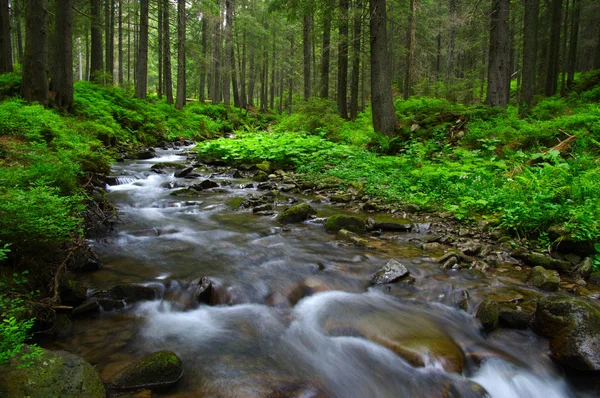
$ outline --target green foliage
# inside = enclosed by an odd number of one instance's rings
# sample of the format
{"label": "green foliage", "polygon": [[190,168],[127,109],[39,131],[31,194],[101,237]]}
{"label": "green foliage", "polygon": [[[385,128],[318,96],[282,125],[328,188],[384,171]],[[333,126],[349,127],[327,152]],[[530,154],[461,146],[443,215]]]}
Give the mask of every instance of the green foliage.
{"label": "green foliage", "polygon": [[320,136],[328,139],[332,141],[340,141],[339,131],[344,123],[344,120],[337,114],[336,105],[333,101],[316,98],[313,98],[301,104],[297,112],[283,119],[276,129],[281,132],[301,132]]}
{"label": "green foliage", "polygon": [[4,74],[0,74],[0,99],[2,99],[18,95],[20,93],[21,81],[21,76],[16,73],[6,73]]}
{"label": "green foliage", "polygon": [[14,358],[19,359],[19,367],[26,367],[30,366],[33,360],[40,359],[42,351],[37,345],[29,345],[27,350],[24,350],[25,344],[31,336],[31,330],[36,320],[28,315],[29,311],[26,304],[24,297],[31,296],[35,293],[23,294],[24,288],[28,280],[24,277],[29,273],[24,270],[21,274],[15,273],[12,276],[12,281],[0,281],[0,364],[5,363]]}

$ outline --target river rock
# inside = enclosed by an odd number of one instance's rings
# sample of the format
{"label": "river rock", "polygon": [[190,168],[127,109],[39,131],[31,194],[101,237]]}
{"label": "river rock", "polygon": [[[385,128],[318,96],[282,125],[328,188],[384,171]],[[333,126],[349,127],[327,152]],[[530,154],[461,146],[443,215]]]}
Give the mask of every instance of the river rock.
{"label": "river rock", "polygon": [[409,276],[409,270],[403,265],[394,259],[390,259],[381,269],[372,275],[370,279],[370,283],[374,285],[377,284],[384,284],[397,282],[401,279]]}
{"label": "river rock", "polygon": [[560,278],[558,272],[551,270],[547,270],[540,266],[535,266],[530,272],[526,281],[528,285],[544,290],[549,291],[557,291],[559,287],[560,282]]}
{"label": "river rock", "polygon": [[476,316],[480,321],[482,325],[484,331],[488,332],[493,330],[498,327],[499,319],[499,311],[498,304],[495,300],[489,299],[485,299],[479,306],[477,310]]}
{"label": "river rock", "polygon": [[99,312],[101,308],[97,298],[93,298],[88,300],[76,307],[72,311],[71,316],[75,318],[76,317],[83,316]]}
{"label": "river rock", "polygon": [[362,234],[366,232],[366,226],[365,219],[357,216],[352,216],[340,214],[338,215],[334,215],[328,218],[327,222],[325,224],[325,228],[327,232],[337,232],[342,229],[346,229],[347,230],[355,233]]}
{"label": "river rock", "polygon": [[124,284],[122,285],[118,285],[106,290],[95,292],[92,296],[97,299],[100,306],[105,310],[110,310],[124,308],[125,303],[133,303],[148,300],[153,300],[161,296],[162,292],[160,286],[156,285],[152,286],[147,285],[129,284]]}
{"label": "river rock", "polygon": [[42,358],[38,360],[33,360],[31,366],[24,368],[18,368],[18,363],[14,359],[8,364],[0,365],[0,397],[19,397],[42,398],[54,397],[67,398],[106,398],[106,391],[99,375],[93,366],[76,356],[64,351],[51,351],[42,349]]}
{"label": "river rock", "polygon": [[268,181],[268,174],[260,170],[258,170],[252,178],[254,181],[259,182],[264,182]]}
{"label": "river rock", "polygon": [[577,275],[583,279],[588,279],[591,274],[593,271],[593,261],[590,257],[586,257],[585,259],[578,264],[574,271],[574,274]]}
{"label": "river rock", "polygon": [[300,203],[289,208],[280,213],[276,220],[280,223],[292,223],[303,222],[311,216],[316,214],[316,211],[313,207],[306,203]]}
{"label": "river rock", "polygon": [[197,190],[189,188],[183,188],[174,191],[169,194],[172,196],[198,196],[199,194]]}
{"label": "river rock", "polygon": [[589,283],[600,286],[600,271],[593,271],[590,275],[588,281]]}
{"label": "river rock", "polygon": [[372,229],[384,231],[399,232],[410,232],[412,229],[412,223],[402,222],[392,222],[394,221],[379,222],[375,221]]}
{"label": "river rock", "polygon": [[254,165],[255,168],[267,174],[271,172],[272,168],[272,166],[270,162],[265,160],[265,161],[262,162]]}
{"label": "river rock", "polygon": [[574,369],[594,371],[600,371],[600,309],[585,299],[568,296],[558,295],[543,298],[538,301],[533,327],[535,332],[548,338],[553,358],[562,364]]}
{"label": "river rock", "polygon": [[59,295],[61,304],[69,306],[77,306],[83,303],[87,298],[87,288],[83,286],[77,282],[64,277],[60,279],[59,288]]}
{"label": "river rock", "polygon": [[145,160],[155,158],[157,153],[153,150],[149,150],[147,151],[143,151],[130,153],[125,156],[125,159],[141,160]]}
{"label": "river rock", "polygon": [[174,173],[174,177],[179,178],[184,178],[190,174],[193,170],[195,168],[191,167],[186,167],[186,168],[179,170]]}
{"label": "river rock", "polygon": [[204,180],[199,183],[192,186],[193,189],[200,190],[205,190],[219,187],[219,184],[211,180],[206,179],[208,180]]}
{"label": "river rock", "polygon": [[129,390],[145,388],[165,387],[175,384],[181,377],[183,373],[183,369],[182,362],[176,354],[170,351],[164,350],[147,355],[143,357],[120,372],[113,378],[111,384],[115,389],[124,390]]}
{"label": "river rock", "polygon": [[194,302],[209,304],[211,300],[212,294],[212,281],[207,277],[203,277],[199,282],[196,290],[194,294]]}
{"label": "river rock", "polygon": [[273,206],[270,204],[262,204],[253,208],[253,213],[263,213],[270,212],[270,214],[272,214]]}
{"label": "river rock", "polygon": [[354,244],[354,245],[362,247],[366,247],[369,245],[369,241],[365,239],[360,237],[359,235],[349,231],[345,229],[340,229],[342,230],[338,231],[338,236],[343,239]]}
{"label": "river rock", "polygon": [[535,305],[529,302],[525,302],[520,304],[512,303],[499,304],[499,321],[502,326],[514,329],[525,329],[530,326],[535,314]]}
{"label": "river rock", "polygon": [[523,259],[525,263],[533,267],[538,266],[542,266],[543,268],[558,271],[562,273],[567,273],[571,271],[573,267],[571,263],[567,261],[552,258],[541,253],[531,252],[532,253],[527,253],[515,255]]}

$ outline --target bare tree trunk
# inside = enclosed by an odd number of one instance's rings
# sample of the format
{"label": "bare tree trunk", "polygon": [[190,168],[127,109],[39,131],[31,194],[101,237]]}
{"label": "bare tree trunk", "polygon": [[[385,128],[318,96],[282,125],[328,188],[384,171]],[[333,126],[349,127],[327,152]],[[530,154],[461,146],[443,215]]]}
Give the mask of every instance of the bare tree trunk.
{"label": "bare tree trunk", "polygon": [[100,0],[90,0],[91,28],[91,50],[90,73],[90,81],[96,78],[95,74],[104,70],[103,61],[102,36],[102,26],[100,4]]}
{"label": "bare tree trunk", "polygon": [[72,111],[73,101],[73,64],[72,31],[72,12],[73,0],[62,0],[55,3],[55,16],[56,20],[55,27],[55,43],[54,54],[55,58],[54,67],[54,76],[52,76],[52,87],[55,94],[55,102],[58,107],[68,112]]}
{"label": "bare tree trunk", "polygon": [[234,7],[233,0],[225,0],[226,9],[225,18],[225,48],[224,65],[223,88],[223,98],[225,106],[229,106],[231,102],[231,89],[230,85],[233,65],[231,61],[232,60],[231,56],[233,48],[233,33],[232,29],[233,19],[233,13]]}
{"label": "bare tree trunk", "polygon": [[140,28],[138,46],[138,57],[136,67],[137,72],[136,75],[136,82],[135,97],[141,99],[145,99],[147,95],[147,84],[148,62],[148,21],[149,7],[148,0],[140,0]]}
{"label": "bare tree trunk", "polygon": [[241,61],[240,96],[240,106],[245,109],[248,103],[246,89],[246,75],[247,77],[246,70],[246,33],[245,28],[242,37],[242,50]]}
{"label": "bare tree trunk", "polygon": [[158,99],[162,99],[163,93],[164,84],[163,77],[163,50],[164,46],[163,39],[163,1],[158,0],[157,7],[157,15],[158,19],[157,28],[157,42],[158,64],[158,72],[157,93]]}
{"label": "bare tree trunk", "polygon": [[13,2],[14,4],[14,11],[16,23],[16,28],[17,50],[18,62],[22,64],[23,54],[23,45],[21,21],[22,15],[22,0],[17,0]]}
{"label": "bare tree trunk", "polygon": [[202,55],[200,77],[200,100],[203,101],[206,99],[205,95],[206,91],[207,69],[208,61],[207,57],[208,51],[208,44],[207,46],[209,31],[209,25],[208,20],[206,15],[202,15],[202,37],[201,41]]}
{"label": "bare tree trunk", "polygon": [[49,89],[48,84],[48,0],[26,0],[26,42],[22,74],[21,93],[24,99],[28,101],[37,101],[44,105],[48,105],[48,93]]}
{"label": "bare tree trunk", "polygon": [[446,72],[447,79],[452,82],[455,76],[455,62],[456,64],[455,54],[456,21],[457,18],[456,13],[456,0],[449,0],[449,23],[448,46],[448,50]]}
{"label": "bare tree trunk", "polygon": [[9,6],[9,0],[0,0],[0,73],[7,73],[13,71],[12,52],[10,23]]}
{"label": "bare tree trunk", "polygon": [[303,21],[303,60],[304,82],[304,101],[308,101],[311,95],[311,75],[310,71],[311,67],[310,50],[310,34],[312,22],[312,16],[309,14],[304,16]]}
{"label": "bare tree trunk", "polygon": [[[238,70],[236,66],[235,56],[235,52],[233,44],[233,39],[232,44],[230,48],[230,62],[232,66],[232,72],[231,76],[232,82],[232,87],[234,106],[239,108],[241,106],[241,102],[240,98],[238,81],[237,76]],[[243,88],[243,83],[242,86]]]}
{"label": "bare tree trunk", "polygon": [[386,20],[387,21],[386,0],[370,0],[370,29],[371,75],[371,87],[373,122],[373,127],[376,132],[391,136],[394,132],[398,123],[393,103],[391,84],[391,72],[389,66],[389,56],[387,42]]}
{"label": "bare tree trunk", "polygon": [[119,40],[118,49],[118,84],[122,87],[124,80],[124,67],[123,44],[123,0],[119,0],[118,9],[118,42]]}
{"label": "bare tree trunk", "polygon": [[[127,15],[127,82],[130,83],[131,81],[131,21],[130,10],[128,10]],[[130,0],[126,0],[129,4]]]}
{"label": "bare tree trunk", "polygon": [[274,109],[275,97],[275,76],[276,72],[275,69],[276,47],[276,41],[275,32],[273,35],[272,42],[271,69],[270,97],[269,100],[270,100],[270,104],[269,109],[273,110]]}
{"label": "bare tree trunk", "polygon": [[112,83],[113,76],[114,62],[114,0],[105,0],[105,22],[104,20],[105,27],[105,66],[107,74],[111,77],[111,81],[107,83]]}
{"label": "bare tree trunk", "polygon": [[409,4],[410,8],[409,25],[407,40],[408,45],[406,76],[404,88],[404,100],[408,99],[412,93],[412,89],[414,77],[415,46],[416,36],[416,20],[417,0],[410,0]]}
{"label": "bare tree trunk", "polygon": [[550,35],[550,41],[548,55],[547,70],[545,86],[545,96],[553,96],[557,91],[559,68],[559,62],[560,58],[559,54],[560,42],[560,31],[562,7],[562,0],[552,0],[552,7]]}
{"label": "bare tree trunk", "polygon": [[294,48],[294,36],[292,35],[290,39],[290,57],[291,61],[289,66],[288,77],[288,111],[291,115],[293,111],[293,90],[294,86],[293,71]]}
{"label": "bare tree trunk", "polygon": [[486,104],[492,106],[506,107],[508,103],[510,91],[509,60],[510,55],[509,34],[509,0],[492,0],[492,6],[490,36],[489,58],[488,69],[488,83],[486,99]]}
{"label": "bare tree trunk", "polygon": [[320,97],[324,99],[328,99],[329,89],[329,80],[330,58],[331,51],[330,47],[331,31],[331,19],[329,16],[325,16],[324,20],[323,33],[322,53],[321,72],[320,93]]}
{"label": "bare tree trunk", "polygon": [[569,6],[572,0],[566,0],[566,4],[563,22],[563,30],[561,47],[560,54],[562,54],[563,60],[563,65],[561,73],[560,72],[561,77],[560,94],[562,96],[566,95],[566,85],[567,63],[568,62],[567,55],[567,42],[568,34]]}
{"label": "bare tree trunk", "polygon": [[567,88],[572,88],[574,81],[575,67],[576,63],[578,43],[579,29],[581,9],[581,0],[573,0],[573,13],[571,23],[570,41],[568,58],[567,67]]}
{"label": "bare tree trunk", "polygon": [[524,19],[523,42],[523,56],[522,79],[520,101],[520,115],[523,117],[528,113],[532,105],[533,98],[536,92],[536,79],[537,47],[538,18],[539,10],[539,0],[525,0]]}
{"label": "bare tree trunk", "polygon": [[360,68],[361,46],[362,24],[362,15],[363,5],[362,0],[357,0],[355,6],[355,12],[353,18],[353,39],[352,46],[353,50],[352,57],[352,65],[350,83],[350,104],[349,111],[351,120],[355,120],[357,116],[358,112],[359,80]]}
{"label": "bare tree trunk", "polygon": [[339,30],[338,65],[338,76],[337,99],[337,106],[339,115],[344,119],[348,118],[347,98],[348,82],[348,18],[349,0],[339,0],[339,9],[340,13]]}
{"label": "bare tree trunk", "polygon": [[175,109],[182,110],[186,101],[186,56],[185,52],[186,30],[186,21],[185,0],[177,0],[178,22],[178,56],[177,79],[177,87]]}
{"label": "bare tree trunk", "polygon": [[163,70],[164,87],[163,91],[166,97],[167,104],[174,104],[173,95],[173,89],[171,65],[170,35],[170,0],[163,0]]}

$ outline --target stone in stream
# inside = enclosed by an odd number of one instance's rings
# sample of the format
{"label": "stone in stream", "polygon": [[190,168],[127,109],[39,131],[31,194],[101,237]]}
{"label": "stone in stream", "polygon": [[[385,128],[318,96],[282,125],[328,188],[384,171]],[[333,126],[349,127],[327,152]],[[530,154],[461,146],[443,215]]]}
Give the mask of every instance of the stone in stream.
{"label": "stone in stream", "polygon": [[138,152],[128,153],[125,157],[125,159],[141,160],[145,160],[154,158],[157,156],[155,151],[153,149],[151,150]]}
{"label": "stone in stream", "polygon": [[577,275],[583,279],[588,279],[591,274],[593,271],[593,262],[591,258],[590,257],[586,257],[585,259],[578,264],[574,271],[574,274]]}
{"label": "stone in stream", "polygon": [[548,338],[552,357],[560,363],[573,369],[600,372],[600,308],[588,300],[564,295],[543,297],[538,302],[533,327],[535,332]]}
{"label": "stone in stream", "polygon": [[256,172],[252,179],[257,182],[261,182],[262,183],[268,181],[268,174],[260,170]]}
{"label": "stone in stream", "polygon": [[199,191],[219,187],[219,184],[215,182],[208,179],[206,179],[197,184],[193,184],[192,188]]}
{"label": "stone in stream", "polygon": [[488,332],[492,331],[498,327],[499,319],[499,311],[498,304],[495,300],[489,299],[485,299],[478,307],[477,311],[476,316],[481,322],[484,331]]}
{"label": "stone in stream", "polygon": [[549,291],[557,291],[559,287],[560,283],[560,278],[558,272],[551,270],[547,270],[540,266],[535,266],[530,272],[528,276],[526,281],[528,285],[544,290]]}
{"label": "stone in stream", "polygon": [[253,208],[253,213],[261,213],[270,212],[272,215],[273,213],[272,212],[273,208],[271,204],[262,204]]}
{"label": "stone in stream", "polygon": [[77,356],[64,351],[50,351],[42,348],[42,356],[40,360],[35,359],[31,361],[31,365],[23,368],[18,368],[19,362],[14,359],[7,364],[0,365],[0,397],[19,397],[42,398],[54,397],[67,398],[106,398],[106,391],[99,375],[93,366]]}
{"label": "stone in stream", "polygon": [[378,222],[376,220],[372,228],[372,229],[376,230],[396,232],[410,232],[414,226],[410,223],[389,221],[383,222]]}
{"label": "stone in stream", "polygon": [[203,277],[199,282],[196,290],[194,294],[194,300],[199,303],[209,304],[211,300],[212,292],[213,294],[212,281],[207,277]]}
{"label": "stone in stream", "polygon": [[278,215],[277,220],[280,223],[295,223],[302,222],[308,219],[312,215],[316,214],[316,210],[313,207],[306,203],[302,203],[292,206],[284,211]]}
{"label": "stone in stream", "polygon": [[120,390],[132,390],[146,388],[157,388],[170,386],[176,383],[183,376],[183,366],[181,361],[177,355],[170,351],[163,350],[144,356],[117,374],[110,383],[113,388]]}
{"label": "stone in stream", "polygon": [[190,174],[191,174],[194,168],[192,167],[186,167],[186,168],[179,170],[174,173],[174,177],[177,178],[184,178]]}
{"label": "stone in stream", "polygon": [[409,276],[409,270],[403,265],[394,259],[390,259],[381,269],[372,275],[370,279],[370,283],[374,285],[378,284],[382,284],[393,283],[398,281]]}
{"label": "stone in stream", "polygon": [[546,269],[555,270],[564,273],[568,273],[572,270],[573,266],[570,262],[562,260],[552,258],[540,253],[532,252],[530,253],[524,253],[515,254],[515,256],[522,258],[525,263],[533,267],[537,266],[541,266]]}
{"label": "stone in stream", "polygon": [[345,229],[340,229],[342,230],[338,231],[338,236],[343,239],[355,245],[356,246],[362,247],[366,247],[369,245],[369,241],[365,239],[360,237],[359,235],[349,231]]}
{"label": "stone in stream", "polygon": [[325,224],[325,228],[327,232],[337,232],[342,229],[346,229],[347,230],[355,233],[362,234],[366,232],[366,223],[364,218],[356,216],[352,216],[341,214],[337,214],[339,215],[334,215],[328,218],[327,222]]}

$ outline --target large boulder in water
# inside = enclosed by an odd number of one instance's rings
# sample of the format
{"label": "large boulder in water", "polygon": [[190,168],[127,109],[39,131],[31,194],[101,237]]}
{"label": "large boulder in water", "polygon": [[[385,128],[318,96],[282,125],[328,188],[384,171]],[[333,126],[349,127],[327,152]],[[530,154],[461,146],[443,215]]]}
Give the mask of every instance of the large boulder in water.
{"label": "large boulder in water", "polygon": [[409,270],[403,265],[394,259],[390,259],[382,268],[371,276],[370,281],[371,284],[382,284],[393,283],[398,281],[404,278],[409,276]]}
{"label": "large boulder in water", "polygon": [[361,234],[366,232],[366,223],[364,219],[360,217],[340,214],[329,217],[325,224],[325,228],[327,232],[337,232],[343,229],[356,233]]}
{"label": "large boulder in water", "polygon": [[295,223],[304,221],[312,215],[316,214],[316,210],[307,203],[302,203],[292,206],[284,211],[277,217],[277,221],[281,223]]}
{"label": "large boulder in water", "polygon": [[600,371],[600,308],[585,299],[568,296],[559,295],[539,299],[537,307],[533,327],[534,331],[548,338],[553,358],[562,364],[574,369]]}
{"label": "large boulder in water", "polygon": [[481,322],[483,329],[488,332],[493,330],[497,328],[499,323],[499,309],[498,304],[495,300],[487,299],[481,302],[477,310],[476,316]]}
{"label": "large boulder in water", "polygon": [[19,397],[42,398],[52,397],[71,398],[106,398],[105,388],[98,373],[93,366],[76,356],[64,351],[51,351],[42,349],[42,358],[34,361],[29,367],[19,368],[15,360],[0,366],[0,397]]}
{"label": "large boulder in water", "polygon": [[144,388],[165,387],[175,384],[181,377],[183,373],[183,369],[182,362],[176,354],[170,351],[164,350],[147,355],[143,357],[120,372],[113,378],[111,384],[115,389],[126,390],[131,390]]}
{"label": "large boulder in water", "polygon": [[534,287],[544,290],[549,291],[557,291],[559,287],[560,282],[560,278],[558,272],[551,270],[547,270],[540,266],[535,266],[530,272],[527,279],[527,284]]}

